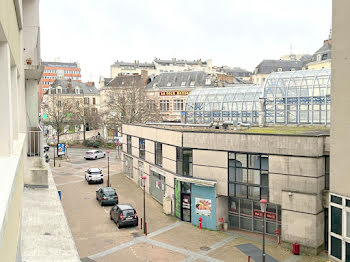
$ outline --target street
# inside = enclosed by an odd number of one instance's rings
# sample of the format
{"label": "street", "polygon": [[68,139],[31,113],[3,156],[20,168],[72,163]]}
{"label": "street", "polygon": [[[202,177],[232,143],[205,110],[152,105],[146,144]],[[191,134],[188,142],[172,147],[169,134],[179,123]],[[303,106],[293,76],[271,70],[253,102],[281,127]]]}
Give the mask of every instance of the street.
{"label": "street", "polygon": [[[64,156],[62,160],[56,158],[56,167],[53,166],[53,151],[51,147],[49,154],[51,159],[50,164],[57,188],[62,191],[62,204],[80,256],[81,261],[97,261],[101,262],[114,261],[243,261],[247,261],[248,257],[240,248],[245,246],[252,247],[258,250],[262,247],[260,238],[252,235],[248,236],[239,233],[201,230],[189,223],[183,222],[172,216],[165,215],[162,211],[162,206],[146,193],[146,211],[148,227],[148,236],[146,237],[140,227],[141,223],[140,219],[143,214],[143,190],[123,174],[121,161],[116,158],[116,151],[112,150],[110,156],[110,179],[112,187],[116,189],[119,197],[119,204],[131,204],[136,210],[139,217],[139,227],[130,227],[118,229],[113,221],[109,217],[110,206],[100,206],[96,199],[95,191],[100,187],[107,184],[107,157],[96,160],[84,160],[84,154],[87,149],[68,148],[68,161]],[[265,249],[270,256],[266,261],[327,261],[318,257],[293,256],[290,249],[285,249],[270,240]],[[84,171],[91,167],[97,167],[102,169],[104,176],[104,184],[95,184],[89,185],[84,178]]]}

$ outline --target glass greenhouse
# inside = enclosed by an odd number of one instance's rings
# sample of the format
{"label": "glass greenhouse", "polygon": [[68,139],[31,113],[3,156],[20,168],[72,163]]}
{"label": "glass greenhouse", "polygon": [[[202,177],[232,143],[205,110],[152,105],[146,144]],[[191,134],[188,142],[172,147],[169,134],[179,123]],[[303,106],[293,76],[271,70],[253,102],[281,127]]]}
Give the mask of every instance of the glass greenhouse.
{"label": "glass greenhouse", "polygon": [[277,72],[271,73],[267,78],[263,86],[251,85],[234,85],[229,87],[217,88],[201,88],[193,90],[189,95],[186,102],[185,111],[187,123],[209,123],[215,121],[234,121],[246,123],[258,124],[258,119],[260,108],[260,104],[259,99],[262,98],[264,109],[265,123],[270,124],[330,124],[330,88],[331,72],[328,68],[319,70],[310,70]]}
{"label": "glass greenhouse", "polygon": [[259,98],[263,95],[263,87],[256,85],[232,85],[234,86],[219,88],[202,88],[193,90],[187,98],[185,110],[186,112],[186,123],[209,123],[215,121],[232,121],[243,122],[258,123]]}
{"label": "glass greenhouse", "polygon": [[271,73],[265,81],[264,86],[265,110],[264,109],[265,119],[265,123],[282,124],[330,124],[330,95],[331,73],[330,69],[322,69],[320,70],[308,70],[281,72]]}

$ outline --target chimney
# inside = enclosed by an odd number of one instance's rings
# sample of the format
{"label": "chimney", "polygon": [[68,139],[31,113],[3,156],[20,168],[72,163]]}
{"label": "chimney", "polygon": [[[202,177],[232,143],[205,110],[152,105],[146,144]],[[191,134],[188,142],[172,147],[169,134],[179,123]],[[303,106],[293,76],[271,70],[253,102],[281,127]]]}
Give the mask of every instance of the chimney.
{"label": "chimney", "polygon": [[141,81],[146,84],[148,80],[148,71],[146,70],[141,70]]}
{"label": "chimney", "polygon": [[68,81],[68,93],[72,93],[72,81],[70,78]]}

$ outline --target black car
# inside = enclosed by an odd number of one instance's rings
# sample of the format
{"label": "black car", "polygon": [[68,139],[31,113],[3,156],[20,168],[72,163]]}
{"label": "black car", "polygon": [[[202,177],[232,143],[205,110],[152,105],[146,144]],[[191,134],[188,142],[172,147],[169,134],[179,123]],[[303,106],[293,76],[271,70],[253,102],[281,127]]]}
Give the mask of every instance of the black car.
{"label": "black car", "polygon": [[96,191],[96,200],[98,200],[100,202],[101,206],[105,204],[114,204],[112,205],[118,204],[118,196],[114,188],[110,187],[103,187],[105,188],[100,188],[100,189]]}
{"label": "black car", "polygon": [[136,211],[132,206],[124,204],[119,204],[121,205],[116,204],[110,211],[110,219],[114,221],[117,225],[119,229],[120,228],[124,226],[138,226],[138,217]]}

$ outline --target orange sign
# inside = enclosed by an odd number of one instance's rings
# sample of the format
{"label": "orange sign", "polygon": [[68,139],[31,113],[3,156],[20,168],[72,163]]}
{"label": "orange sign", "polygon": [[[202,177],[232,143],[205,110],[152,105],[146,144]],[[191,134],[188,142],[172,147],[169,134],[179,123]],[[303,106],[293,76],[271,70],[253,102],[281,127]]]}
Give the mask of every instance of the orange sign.
{"label": "orange sign", "polygon": [[160,94],[158,95],[163,96],[170,96],[183,95],[187,95],[191,92],[189,91],[163,91],[158,93]]}

